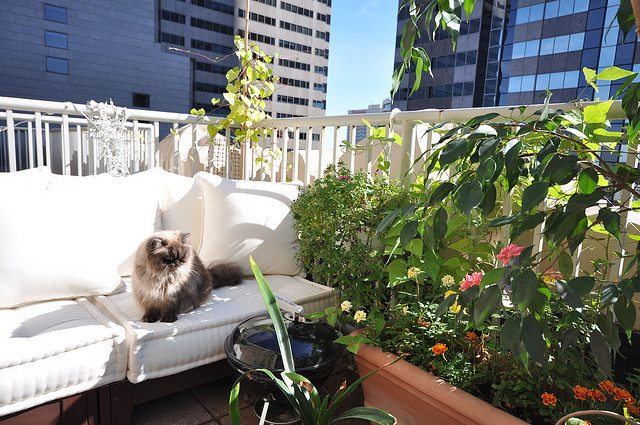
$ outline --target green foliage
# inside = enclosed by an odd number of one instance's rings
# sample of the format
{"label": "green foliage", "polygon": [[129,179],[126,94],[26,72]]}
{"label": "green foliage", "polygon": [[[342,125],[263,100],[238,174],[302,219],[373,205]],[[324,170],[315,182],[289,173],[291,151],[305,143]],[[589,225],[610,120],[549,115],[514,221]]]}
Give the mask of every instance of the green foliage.
{"label": "green foliage", "polygon": [[[236,55],[240,62],[240,66],[231,69],[226,73],[227,82],[226,91],[223,95],[224,99],[230,110],[226,117],[208,126],[209,132],[212,138],[218,133],[227,129],[232,129],[236,140],[240,142],[251,142],[256,143],[265,130],[259,127],[260,123],[269,116],[266,112],[266,99],[270,98],[274,92],[277,80],[270,66],[274,58],[261,51],[255,43],[250,43],[247,47],[243,38],[236,35],[234,42],[236,49]],[[215,105],[219,103],[219,99],[214,98],[211,102]]]}
{"label": "green foliage", "polygon": [[322,400],[317,390],[308,379],[296,373],[294,367],[294,358],[292,353],[288,334],[284,319],[269,285],[257,264],[250,257],[250,265],[269,315],[273,323],[284,367],[279,379],[272,371],[265,369],[259,369],[245,373],[236,380],[230,393],[229,404],[229,416],[233,425],[241,425],[241,420],[238,401],[241,381],[250,373],[262,373],[268,376],[277,386],[298,414],[303,425],[326,425],[348,419],[361,419],[384,425],[393,425],[397,422],[393,416],[377,408],[365,407],[354,407],[337,416],[336,410],[359,385],[378,370],[373,371],[363,376],[347,387],[340,388],[334,396],[327,395]]}
{"label": "green foliage", "polygon": [[307,272],[315,282],[341,289],[346,296],[356,298],[363,297],[362,302],[370,303],[376,295],[370,290],[373,284],[373,276],[379,274],[381,254],[376,243],[375,228],[382,220],[388,211],[400,202],[401,189],[399,184],[391,183],[381,178],[368,179],[364,173],[357,173],[353,175],[341,164],[337,169],[332,166],[327,169],[325,177],[317,180],[302,193],[292,206],[292,214],[299,237],[298,258]]}
{"label": "green foliage", "polygon": [[[632,155],[638,152],[634,140],[640,86],[634,86],[635,73],[613,67],[598,72],[585,70],[586,79],[597,88],[599,80],[623,80],[624,90],[617,92],[630,124],[615,132],[611,125],[613,100],[587,104],[578,109],[566,111],[550,109],[550,92],[541,111],[524,117],[524,107],[507,116],[491,114],[433,129],[435,144],[409,193],[395,205],[386,205],[387,214],[376,223],[371,223],[383,245],[362,285],[342,294],[348,303],[331,312],[331,323],[347,322],[363,329],[359,336],[346,336],[337,341],[353,351],[363,342],[378,345],[516,415],[536,423],[549,423],[572,410],[603,405],[580,401],[573,396],[573,386],[580,385],[592,388],[611,375],[612,355],[621,347],[620,334],[630,337],[638,311],[631,298],[640,290],[640,247],[622,253],[621,244],[626,240],[640,240],[638,229],[623,229],[625,213],[640,210],[640,203],[626,203],[640,197],[637,187],[640,171],[623,163],[608,163],[601,158],[602,146],[612,148],[626,143]],[[601,256],[579,265],[573,259],[580,245],[603,247]],[[544,392],[556,394],[558,406],[545,406],[540,398]],[[618,259],[624,254],[626,267],[618,273]],[[332,199],[332,208],[341,212],[340,198]],[[533,235],[543,229],[543,247]],[[621,410],[621,404],[606,407]]]}

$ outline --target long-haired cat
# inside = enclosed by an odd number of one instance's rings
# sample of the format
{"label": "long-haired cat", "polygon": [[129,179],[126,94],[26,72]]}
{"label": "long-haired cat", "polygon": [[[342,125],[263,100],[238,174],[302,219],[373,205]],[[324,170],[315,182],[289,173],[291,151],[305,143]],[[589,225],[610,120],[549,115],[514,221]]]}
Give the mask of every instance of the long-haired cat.
{"label": "long-haired cat", "polygon": [[207,268],[187,242],[188,234],[170,231],[161,231],[154,234],[141,243],[136,252],[134,270],[132,278],[133,291],[138,301],[145,310],[142,322],[173,322],[177,320],[177,314],[188,312],[199,307],[213,289],[221,286],[241,284],[242,278],[241,270],[235,263],[222,263],[214,264]]}

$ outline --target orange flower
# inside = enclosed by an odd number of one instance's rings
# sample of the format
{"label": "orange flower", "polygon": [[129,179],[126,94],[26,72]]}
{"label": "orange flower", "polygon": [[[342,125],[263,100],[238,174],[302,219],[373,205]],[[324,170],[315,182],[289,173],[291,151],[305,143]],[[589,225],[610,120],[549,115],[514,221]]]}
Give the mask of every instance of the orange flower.
{"label": "orange flower", "polygon": [[622,400],[624,400],[627,404],[634,403],[634,399],[632,395],[626,390],[618,387],[615,387],[613,390],[614,399],[617,401]]}
{"label": "orange flower", "polygon": [[468,331],[465,336],[465,339],[471,342],[477,342],[478,338],[478,336],[475,332],[471,331]]}
{"label": "orange flower", "polygon": [[637,406],[631,403],[628,403],[626,406],[627,409],[630,414],[634,416],[640,416],[640,408]]}
{"label": "orange flower", "polygon": [[608,380],[603,380],[605,381],[601,381],[598,385],[601,390],[606,392],[610,394],[612,394],[615,387],[614,383],[612,381]]}
{"label": "orange flower", "polygon": [[444,355],[444,354],[448,349],[447,345],[443,343],[437,343],[432,347],[432,351],[436,356],[439,355]]}
{"label": "orange flower", "polygon": [[575,398],[579,400],[585,401],[590,395],[590,390],[587,388],[579,385],[575,385],[573,389],[574,395]]}
{"label": "orange flower", "polygon": [[553,393],[549,393],[545,392],[541,396],[542,401],[545,406],[550,406],[555,407],[557,402],[557,398],[556,397]]}
{"label": "orange flower", "polygon": [[600,390],[596,389],[590,391],[590,397],[592,400],[596,400],[601,402],[605,402],[607,399],[605,395]]}
{"label": "orange flower", "polygon": [[427,328],[431,326],[431,322],[427,321],[423,318],[418,318],[417,321],[417,323],[419,326]]}

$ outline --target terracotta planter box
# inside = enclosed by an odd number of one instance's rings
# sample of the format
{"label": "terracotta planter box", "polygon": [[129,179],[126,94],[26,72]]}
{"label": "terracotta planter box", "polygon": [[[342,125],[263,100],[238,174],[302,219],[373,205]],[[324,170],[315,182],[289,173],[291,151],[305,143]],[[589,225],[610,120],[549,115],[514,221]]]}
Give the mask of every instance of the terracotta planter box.
{"label": "terracotta planter box", "polygon": [[[438,425],[481,424],[491,425],[524,424],[527,423],[459,389],[404,360],[400,361],[376,373],[363,383],[365,405],[382,409],[394,415],[400,424],[408,425],[423,424]],[[391,362],[398,357],[380,349],[361,344],[355,359],[360,376]]]}

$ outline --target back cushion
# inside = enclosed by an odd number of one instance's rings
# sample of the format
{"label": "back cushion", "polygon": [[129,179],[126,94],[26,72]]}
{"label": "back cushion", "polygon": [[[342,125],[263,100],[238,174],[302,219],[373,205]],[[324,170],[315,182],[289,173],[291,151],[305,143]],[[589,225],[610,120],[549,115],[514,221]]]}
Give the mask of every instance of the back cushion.
{"label": "back cushion", "polygon": [[202,191],[203,201],[203,226],[201,247],[199,253],[205,264],[218,261],[232,261],[238,264],[246,275],[251,275],[248,257],[252,255],[264,274],[297,275],[300,270],[295,258],[297,240],[290,211],[290,204],[298,197],[298,187],[290,184],[248,181],[229,180],[209,173],[201,172],[194,176]]}
{"label": "back cushion", "polygon": [[116,178],[106,175],[82,177],[50,175],[44,189],[16,179],[8,184],[0,184],[0,288],[0,309],[37,301],[114,293],[122,288],[120,275],[131,274],[134,253],[139,243],[158,227],[160,186],[151,183],[149,174],[140,173],[129,177]]}

